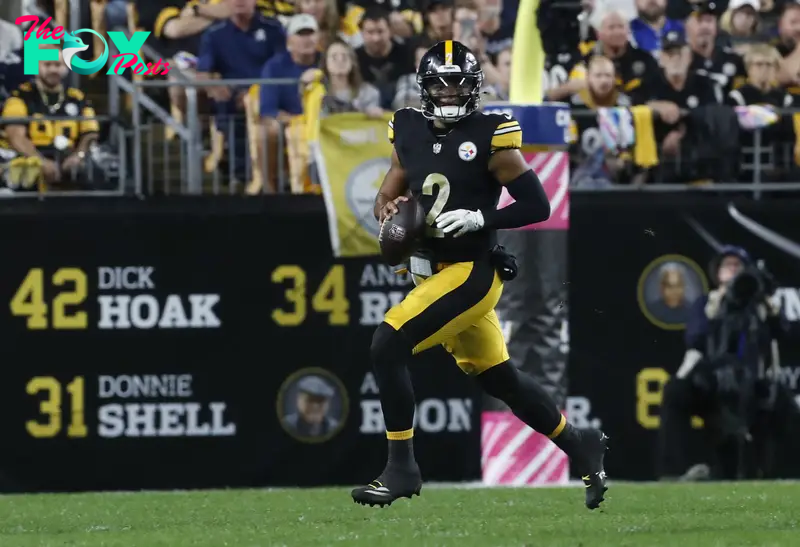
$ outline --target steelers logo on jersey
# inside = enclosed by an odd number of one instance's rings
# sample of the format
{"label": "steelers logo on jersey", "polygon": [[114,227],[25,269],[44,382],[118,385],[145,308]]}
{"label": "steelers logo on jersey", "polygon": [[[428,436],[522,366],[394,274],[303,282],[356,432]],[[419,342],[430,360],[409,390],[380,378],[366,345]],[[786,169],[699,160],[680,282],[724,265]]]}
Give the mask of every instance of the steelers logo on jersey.
{"label": "steelers logo on jersey", "polygon": [[465,161],[472,161],[477,155],[477,148],[473,142],[468,141],[461,144],[458,152],[461,159]]}

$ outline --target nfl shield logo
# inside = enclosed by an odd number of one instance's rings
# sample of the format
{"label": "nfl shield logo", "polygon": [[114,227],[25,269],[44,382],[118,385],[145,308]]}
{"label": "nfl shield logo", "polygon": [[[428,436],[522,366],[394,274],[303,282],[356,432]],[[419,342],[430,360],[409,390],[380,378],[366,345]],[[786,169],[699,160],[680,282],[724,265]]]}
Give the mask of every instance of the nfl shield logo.
{"label": "nfl shield logo", "polygon": [[439,154],[441,151],[442,145],[439,143],[435,143],[433,146],[433,153],[435,154]]}

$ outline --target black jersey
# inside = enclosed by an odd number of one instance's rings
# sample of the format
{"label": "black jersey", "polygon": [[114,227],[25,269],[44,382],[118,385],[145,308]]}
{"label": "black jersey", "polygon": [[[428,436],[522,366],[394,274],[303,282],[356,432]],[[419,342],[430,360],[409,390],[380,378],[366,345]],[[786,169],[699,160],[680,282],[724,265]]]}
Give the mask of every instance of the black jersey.
{"label": "black jersey", "polygon": [[522,143],[522,133],[518,122],[509,116],[499,114],[476,112],[454,124],[449,132],[441,136],[434,132],[432,122],[425,118],[420,110],[405,108],[395,112],[389,124],[389,139],[393,143],[401,164],[406,173],[407,184],[414,197],[420,200],[426,213],[427,234],[421,249],[432,253],[435,260],[441,262],[455,262],[476,260],[486,255],[496,241],[495,230],[479,230],[455,239],[434,227],[435,220],[441,213],[458,209],[479,210],[493,209],[497,206],[502,189],[489,170],[489,160],[494,152],[504,149],[519,149]]}
{"label": "black jersey", "polygon": [[[723,98],[719,96],[719,90],[710,79],[697,73],[689,72],[683,87],[677,90],[662,74],[652,88],[651,100],[665,101],[675,103],[681,110],[689,110],[699,107],[721,103]],[[681,125],[682,121],[670,125],[660,120],[655,123],[657,139],[661,140],[667,133]]]}
{"label": "black jersey", "polygon": [[750,84],[745,84],[739,88],[730,92],[727,98],[727,103],[733,106],[741,106],[761,104],[774,106],[780,108],[788,108],[792,106],[794,102],[792,94],[786,89],[781,87],[777,87],[764,91]]}
{"label": "black jersey", "polygon": [[[35,83],[25,83],[20,86],[4,104],[1,118],[50,117],[66,118],[71,117],[94,118],[95,112],[89,101],[85,97],[82,91],[72,88],[64,88],[54,93],[43,92]],[[26,123],[28,137],[40,153],[47,157],[53,157],[59,153],[63,154],[71,151],[82,135],[98,132],[98,122],[92,119],[80,121],[67,119],[55,120],[42,119]],[[2,142],[0,147],[8,147],[8,143]]]}
{"label": "black jersey", "polygon": [[690,70],[708,78],[715,83],[720,91],[720,96],[727,97],[730,91],[743,85],[746,80],[746,70],[742,58],[732,50],[728,48],[716,47],[709,59],[695,53],[692,54],[692,59]]}

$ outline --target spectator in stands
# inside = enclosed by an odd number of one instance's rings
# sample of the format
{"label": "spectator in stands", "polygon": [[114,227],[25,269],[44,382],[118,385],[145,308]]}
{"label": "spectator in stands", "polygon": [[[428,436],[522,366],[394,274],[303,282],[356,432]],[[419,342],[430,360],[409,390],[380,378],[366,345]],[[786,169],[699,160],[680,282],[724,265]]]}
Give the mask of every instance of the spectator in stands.
{"label": "spectator in stands", "polygon": [[[275,191],[278,172],[278,162],[274,160],[279,152],[279,143],[282,124],[287,124],[293,116],[302,114],[303,110],[299,88],[293,85],[261,85],[259,95],[259,105],[263,128],[259,138],[258,161],[260,165],[267,164],[267,187]],[[302,83],[308,83],[313,77],[314,71],[320,60],[318,49],[319,36],[317,20],[309,14],[302,13],[291,17],[287,27],[287,51],[277,54],[264,65],[260,78],[267,79],[300,79]],[[259,157],[266,151],[270,162]]]}
{"label": "spectator in stands", "polygon": [[794,3],[787,3],[780,17],[778,27],[778,42],[775,46],[782,58],[781,66],[778,77],[781,84],[789,87],[790,92],[797,94],[800,90],[800,4]]}
{"label": "spectator in stands", "polygon": [[[259,77],[266,62],[275,55],[286,50],[286,38],[283,28],[277,20],[265,17],[256,11],[256,0],[229,0],[231,4],[231,17],[212,26],[202,37],[197,67],[199,80],[211,79],[212,74],[218,74],[221,79],[255,79]],[[220,103],[225,103],[234,98],[237,111],[243,108],[242,100],[246,94],[246,86],[235,91],[226,86],[214,86],[207,90],[208,95]]]}
{"label": "spectator in stands", "polygon": [[754,44],[749,50],[745,57],[745,64],[747,72],[747,83],[737,89],[730,92],[728,97],[730,104],[737,105],[768,104],[780,108],[787,108],[792,104],[793,98],[785,89],[777,83],[777,75],[779,70],[781,59],[780,55],[775,48],[767,44]]}
{"label": "spectator in stands", "polygon": [[616,82],[620,91],[630,94],[635,93],[647,97],[647,90],[653,77],[659,73],[658,66],[652,55],[635,47],[628,41],[629,31],[628,25],[624,17],[621,13],[613,11],[603,15],[598,32],[598,41],[580,63],[574,67],[568,82],[554,89],[548,90],[546,97],[550,100],[563,100],[585,88],[586,63],[593,55],[602,55],[611,59],[615,66]]}
{"label": "spectator in stands", "polygon": [[[730,92],[727,103],[733,106],[758,105],[772,105],[777,109],[796,108],[793,96],[782,86],[776,83],[782,57],[775,48],[767,44],[753,44],[745,56],[745,64],[748,76],[748,82],[739,88]],[[760,167],[762,180],[786,180],[786,174],[779,172],[779,166],[793,164],[793,146],[786,150],[777,145],[794,141],[793,115],[783,115],[777,124],[761,129],[760,149],[768,153],[762,154]],[[754,145],[754,133],[745,130],[739,138],[743,149],[743,165],[748,166],[753,164],[751,151]]]}
{"label": "spectator in stands", "polygon": [[631,99],[617,88],[614,63],[606,57],[598,55],[591,58],[588,63],[584,88],[570,97],[569,102],[573,116],[573,131],[576,137],[570,156],[573,169],[572,184],[579,187],[606,187],[614,183],[629,179],[633,172],[630,161],[618,151],[607,150],[600,132],[596,113],[598,108],[627,107],[631,105]]}
{"label": "spectator in stands", "polygon": [[507,48],[500,51],[495,57],[493,65],[496,70],[497,78],[496,82],[487,90],[491,96],[491,100],[504,101],[508,101],[509,97],[511,66],[511,48]]}
{"label": "spectator in stands", "polygon": [[[318,46],[320,37],[316,20],[308,14],[298,14],[291,18],[287,27],[287,51],[281,52],[266,63],[260,75],[261,79],[298,79],[319,65],[320,57]],[[270,130],[277,138],[278,122],[287,122],[292,116],[302,114],[301,100],[297,85],[262,85],[260,91],[260,112]]]}
{"label": "spectator in stands", "polygon": [[480,62],[484,75],[485,84],[491,86],[499,82],[500,77],[490,58],[486,52],[486,39],[482,34],[479,26],[480,18],[479,5],[476,0],[456,0],[453,17],[453,39],[458,41],[465,45],[473,52]]}
{"label": "spectator in stands", "polygon": [[658,114],[659,121],[656,125],[656,137],[662,145],[662,152],[666,155],[677,155],[680,149],[681,141],[686,133],[686,126],[682,122],[682,109],[691,109],[710,104],[716,104],[722,101],[722,97],[718,95],[719,91],[707,77],[691,71],[692,53],[682,33],[678,31],[670,31],[662,40],[662,53],[660,57],[662,76],[650,89],[648,105]]}
{"label": "spectator in stands", "polygon": [[345,19],[360,20],[365,11],[375,7],[384,9],[388,14],[391,32],[393,36],[402,40],[410,38],[415,34],[421,32],[423,27],[422,16],[416,8],[418,4],[417,0],[355,0],[349,10],[345,10],[342,5],[347,3],[339,0],[340,13],[345,13]]}
{"label": "spectator in stands", "polygon": [[558,3],[548,3],[540,4],[537,20],[545,53],[545,64],[542,77],[542,91],[545,95],[549,90],[558,88],[569,81],[569,76],[576,64],[580,62],[584,55],[590,52],[596,40],[596,35],[593,28],[588,23],[588,15],[592,12],[594,4],[593,0],[584,0],[583,4],[586,11],[581,11],[581,6],[571,6]]}
{"label": "spectator in stands", "polygon": [[453,0],[423,0],[423,32],[415,40],[428,39],[435,43],[444,40],[453,39]]}
{"label": "spectator in stands", "polygon": [[366,82],[372,84],[377,87],[381,94],[381,107],[390,108],[396,92],[398,81],[403,75],[413,72],[413,62],[412,55],[407,46],[395,40],[392,35],[389,13],[382,8],[377,6],[369,8],[365,11],[360,23],[363,45],[356,50],[361,74]]}
{"label": "spectator in stands", "polygon": [[661,49],[661,37],[670,31],[684,32],[684,26],[681,21],[667,18],[666,13],[667,0],[636,0],[636,5],[638,17],[629,23],[632,36],[632,43],[638,48],[651,53],[656,57]]}
{"label": "spectator in stands", "polygon": [[321,51],[338,38],[342,39],[354,47],[361,46],[361,37],[355,15],[347,14],[343,18],[336,0],[297,0],[298,9],[299,13],[309,14],[314,17],[319,28],[319,43]]}
{"label": "spectator in stands", "polygon": [[[39,62],[39,73],[32,82],[23,83],[4,103],[0,119],[42,116],[41,120],[28,123],[11,122],[4,126],[5,140],[0,147],[11,151],[17,156],[9,163],[5,180],[12,189],[35,189],[41,182],[46,185],[62,183],[79,183],[78,172],[84,164],[84,160],[91,145],[97,138],[98,128],[94,110],[81,91],[63,85],[67,70],[59,53],[59,60]],[[81,121],[61,120],[55,124],[46,117],[83,117],[88,119]],[[39,47],[61,50],[58,46],[47,44]]]}
{"label": "spectator in stands", "polygon": [[422,58],[429,48],[436,44],[428,38],[424,38],[416,41],[415,58],[413,72],[403,75],[398,81],[395,95],[391,105],[394,110],[406,107],[420,108],[420,88],[417,79],[417,71]]}
{"label": "spectator in stands", "polygon": [[384,112],[380,105],[380,94],[377,88],[370,84],[363,81],[358,64],[355,52],[347,43],[341,40],[337,40],[328,47],[325,53],[321,67],[326,81],[326,95],[323,100],[323,114],[329,114],[347,112],[362,112],[370,117],[376,118],[382,116]]}
{"label": "spectator in stands", "polygon": [[717,13],[717,6],[712,2],[693,4],[695,12],[686,20],[686,36],[693,54],[692,59],[691,70],[709,78],[717,85],[721,97],[727,96],[732,89],[736,89],[746,81],[746,73],[743,61],[735,52],[719,46],[716,42],[718,30]]}
{"label": "spectator in stands", "polygon": [[744,55],[750,44],[765,39],[760,33],[760,18],[759,14],[760,0],[731,0],[726,11],[720,18],[721,37],[724,46],[732,48],[740,55]]}

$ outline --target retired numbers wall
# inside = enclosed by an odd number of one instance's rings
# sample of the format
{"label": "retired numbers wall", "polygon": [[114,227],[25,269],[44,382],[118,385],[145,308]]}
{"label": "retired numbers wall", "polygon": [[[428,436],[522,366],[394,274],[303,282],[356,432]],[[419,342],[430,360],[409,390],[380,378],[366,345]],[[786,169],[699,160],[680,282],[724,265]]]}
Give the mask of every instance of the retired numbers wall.
{"label": "retired numbers wall", "polygon": [[[367,356],[372,333],[387,307],[403,298],[412,284],[376,260],[335,261],[331,255],[323,202],[316,197],[288,196],[262,200],[178,198],[163,201],[51,200],[39,203],[1,203],[0,296],[6,304],[0,318],[2,377],[0,384],[0,425],[4,448],[0,453],[0,492],[20,491],[346,484],[372,479],[385,462],[385,439],[377,391]],[[426,480],[474,480],[480,478],[480,439],[476,388],[442,352],[432,351],[420,357],[412,368],[417,389],[417,447]]]}

